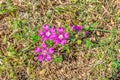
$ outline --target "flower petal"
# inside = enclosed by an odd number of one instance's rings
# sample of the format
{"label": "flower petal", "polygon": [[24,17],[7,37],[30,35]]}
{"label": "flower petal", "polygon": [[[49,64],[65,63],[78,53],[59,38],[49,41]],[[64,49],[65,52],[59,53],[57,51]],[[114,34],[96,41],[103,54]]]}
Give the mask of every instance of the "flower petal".
{"label": "flower petal", "polygon": [[78,31],[80,31],[82,29],[81,26],[73,26],[73,30]]}
{"label": "flower petal", "polygon": [[54,33],[55,32],[55,28],[53,27],[51,27],[50,30],[50,32]]}
{"label": "flower petal", "polygon": [[50,38],[51,40],[55,39],[57,35],[53,33],[54,34],[51,34]]}
{"label": "flower petal", "polygon": [[48,38],[45,36],[41,38],[43,40],[41,41],[46,41]]}
{"label": "flower petal", "polygon": [[42,52],[40,51],[42,50],[38,47],[36,47],[34,51],[36,53]]}
{"label": "flower petal", "polygon": [[51,47],[52,48],[48,48],[48,53],[53,54],[54,53],[54,49]]}
{"label": "flower petal", "polygon": [[90,33],[87,31],[85,31],[84,34],[87,35]]}
{"label": "flower petal", "polygon": [[44,43],[42,43],[42,48],[46,49],[47,45]]}
{"label": "flower petal", "polygon": [[49,30],[49,26],[47,24],[43,26],[43,28],[46,32],[47,31]]}
{"label": "flower petal", "polygon": [[44,59],[44,55],[40,54],[35,58],[39,61],[42,62]]}
{"label": "flower petal", "polygon": [[64,32],[64,28],[62,27],[60,27],[57,29],[58,33],[63,33]]}
{"label": "flower petal", "polygon": [[55,39],[54,42],[57,46],[60,42],[58,39]]}
{"label": "flower petal", "polygon": [[64,37],[67,38],[69,38],[69,34],[66,32],[65,34],[64,32]]}
{"label": "flower petal", "polygon": [[63,46],[67,41],[66,40],[62,40],[61,43]]}
{"label": "flower petal", "polygon": [[42,36],[44,33],[42,30],[39,30],[38,36]]}
{"label": "flower petal", "polygon": [[46,62],[47,62],[53,59],[52,58],[51,56],[47,54],[45,57]]}

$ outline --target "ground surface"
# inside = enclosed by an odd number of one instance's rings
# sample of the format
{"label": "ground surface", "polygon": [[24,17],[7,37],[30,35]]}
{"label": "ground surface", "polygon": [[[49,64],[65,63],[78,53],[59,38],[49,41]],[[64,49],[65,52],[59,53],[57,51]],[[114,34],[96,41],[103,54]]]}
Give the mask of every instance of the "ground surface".
{"label": "ground surface", "polygon": [[[118,0],[10,0],[0,0],[0,80],[120,80],[120,1]],[[88,37],[85,37],[81,45],[77,45],[76,43],[68,45],[70,46],[70,55],[66,54],[63,50],[56,51],[56,54],[62,54],[63,60],[61,63],[48,62],[44,62],[40,63],[40,62],[34,60],[35,55],[33,51],[36,46],[36,45],[40,45],[40,43],[33,43],[32,41],[32,37],[33,35],[37,35],[38,30],[40,29],[42,25],[47,23],[52,26],[61,26],[67,24],[81,25],[87,27],[92,27],[92,29],[90,29],[90,33]],[[87,49],[84,41],[85,39],[88,39],[95,45]]]}

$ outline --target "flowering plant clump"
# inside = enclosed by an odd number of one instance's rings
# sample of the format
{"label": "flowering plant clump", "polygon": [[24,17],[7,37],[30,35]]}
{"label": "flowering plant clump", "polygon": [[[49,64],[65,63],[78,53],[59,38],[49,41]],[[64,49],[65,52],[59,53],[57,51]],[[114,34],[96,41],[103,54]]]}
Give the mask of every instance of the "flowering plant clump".
{"label": "flowering plant clump", "polygon": [[[72,28],[67,30],[70,30],[70,32],[66,32],[66,29],[62,27],[55,28],[53,27],[49,27],[47,24],[43,26],[41,30],[39,30],[38,35],[40,38],[41,36],[42,44],[41,49],[40,47],[36,47],[34,51],[37,55],[37,57],[35,59],[41,62],[44,60],[47,61],[51,61],[52,60],[52,56],[55,52],[53,47],[48,47],[46,43],[46,41],[50,42],[51,40],[54,45],[59,45],[59,44],[63,46],[67,43],[67,40],[71,37],[70,34],[71,30],[77,32],[75,31],[79,32],[83,29],[82,28],[81,26],[72,26]],[[69,50],[67,49],[69,48],[65,46],[65,49],[66,47],[68,52]],[[61,60],[61,58],[56,58],[59,59]]]}

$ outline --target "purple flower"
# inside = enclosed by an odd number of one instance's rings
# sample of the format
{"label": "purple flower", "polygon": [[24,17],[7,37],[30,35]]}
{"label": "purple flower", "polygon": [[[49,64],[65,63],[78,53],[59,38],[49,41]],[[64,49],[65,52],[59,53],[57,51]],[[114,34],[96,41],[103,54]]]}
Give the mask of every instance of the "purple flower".
{"label": "purple flower", "polygon": [[38,47],[36,47],[34,51],[36,53],[41,52],[41,49]]}
{"label": "purple flower", "polygon": [[80,26],[74,26],[71,28],[75,31],[79,31],[78,32],[82,30],[82,27]]}
{"label": "purple flower", "polygon": [[84,34],[87,35],[90,33],[87,31],[85,31]]}
{"label": "purple flower", "polygon": [[42,62],[44,60],[47,62],[51,60],[52,60],[52,58],[49,54],[43,55],[44,54],[40,54],[35,58],[39,61]]}
{"label": "purple flower", "polygon": [[36,58],[38,61],[42,62],[44,59],[44,55],[43,54],[39,54]]}
{"label": "purple flower", "polygon": [[53,59],[52,58],[49,54],[46,54],[45,59],[47,63],[49,61]]}
{"label": "purple flower", "polygon": [[60,44],[64,45],[67,41],[68,40],[65,40],[69,38],[69,34],[66,32],[64,32],[64,28],[60,27],[57,29],[58,33],[56,35],[55,39],[54,37],[54,41],[56,44]]}
{"label": "purple flower", "polygon": [[56,28],[52,27],[50,29],[48,25],[44,25],[43,28],[43,30],[39,30],[38,36],[41,36],[42,37],[42,41],[50,40],[54,40],[53,39],[55,36],[55,29]]}
{"label": "purple flower", "polygon": [[39,54],[36,58],[38,61],[42,62],[43,60],[48,61],[52,60],[51,54],[54,54],[54,50],[51,46],[51,48],[47,48],[46,44],[44,42],[42,45],[42,48],[37,47],[35,50],[35,52]]}

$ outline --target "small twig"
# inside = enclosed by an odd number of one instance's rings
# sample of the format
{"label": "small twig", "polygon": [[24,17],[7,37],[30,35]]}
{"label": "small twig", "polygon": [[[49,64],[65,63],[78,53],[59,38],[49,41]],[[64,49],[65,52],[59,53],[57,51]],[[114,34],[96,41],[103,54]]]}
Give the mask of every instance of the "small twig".
{"label": "small twig", "polygon": [[14,33],[18,32],[18,29],[14,30],[9,36],[9,39]]}
{"label": "small twig", "polygon": [[102,15],[106,14],[105,13],[106,11],[109,15],[110,14],[108,10],[103,6],[102,7],[105,11]]}

